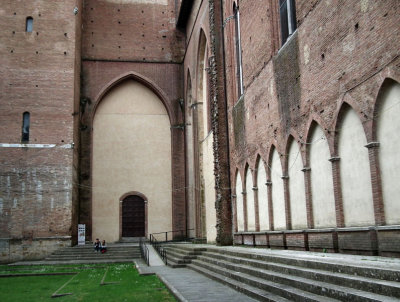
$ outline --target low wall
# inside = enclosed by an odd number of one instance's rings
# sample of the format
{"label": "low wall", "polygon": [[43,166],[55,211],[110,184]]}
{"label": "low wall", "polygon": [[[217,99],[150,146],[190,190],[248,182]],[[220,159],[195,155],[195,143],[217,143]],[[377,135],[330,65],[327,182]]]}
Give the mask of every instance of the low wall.
{"label": "low wall", "polygon": [[400,225],[394,225],[390,226],[366,227],[333,228],[317,229],[255,232],[238,232],[234,234],[234,243],[237,245],[247,245],[264,247],[276,249],[284,249],[323,252],[330,252],[350,254],[369,255],[375,255],[400,258]]}
{"label": "low wall", "polygon": [[26,238],[0,238],[0,263],[10,263],[18,261],[33,260],[39,260],[44,258],[52,253],[57,250],[66,247],[71,246],[71,236],[61,236],[59,237],[50,237]]}

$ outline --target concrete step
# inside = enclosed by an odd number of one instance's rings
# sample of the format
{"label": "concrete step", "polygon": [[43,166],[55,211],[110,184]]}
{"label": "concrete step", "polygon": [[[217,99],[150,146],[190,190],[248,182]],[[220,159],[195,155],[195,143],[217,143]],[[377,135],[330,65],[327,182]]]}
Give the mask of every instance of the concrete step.
{"label": "concrete step", "polygon": [[192,264],[189,264],[188,267],[214,280],[229,286],[234,289],[240,292],[245,294],[250,297],[260,301],[277,302],[286,302],[293,301],[282,297],[255,287],[248,285],[242,284],[244,283],[229,278],[223,277],[219,274],[210,271],[196,266],[192,266]]}
{"label": "concrete step", "polygon": [[172,246],[165,246],[164,249],[168,251],[166,252],[173,252],[185,255],[192,256],[200,255],[200,254],[205,251],[197,249],[190,250],[192,249],[183,249],[178,247]]}
{"label": "concrete step", "polygon": [[184,265],[188,264],[192,261],[190,259],[186,259],[179,257],[174,257],[174,256],[167,253],[167,264],[171,263],[183,265],[183,266],[180,267],[184,267]]}
{"label": "concrete step", "polygon": [[400,298],[400,282],[381,280],[346,274],[329,272],[317,269],[311,269],[276,263],[262,261],[230,256],[211,252],[205,252],[197,259],[215,264],[224,263],[220,261],[231,263],[234,263],[240,265],[277,272],[282,274],[296,276],[312,280],[330,283],[340,286],[344,286],[383,295],[396,297]]}
{"label": "concrete step", "polygon": [[69,247],[56,251],[45,259],[45,261],[58,261],[62,262],[75,261],[120,261],[131,260],[137,258],[141,258],[140,251],[138,244],[124,244],[119,243],[115,244],[110,244],[107,248],[107,252],[103,254],[99,252],[95,252],[92,245]]}
{"label": "concrete step", "polygon": [[[210,270],[209,267],[203,267],[193,263],[186,266],[192,269],[222,283],[232,287],[257,299],[263,301],[285,301],[318,302],[322,301],[327,302],[336,302],[341,300],[333,299],[309,293],[289,286],[250,276],[245,276],[247,279],[247,283],[243,282],[244,278],[239,277],[241,274],[237,272],[231,272],[225,271],[225,273],[220,269]],[[272,299],[267,296],[272,294]]]}
{"label": "concrete step", "polygon": [[191,252],[203,252],[208,250],[206,249],[208,248],[204,247],[193,246],[189,244],[167,244],[162,246],[165,248],[170,248],[184,251]]}
{"label": "concrete step", "polygon": [[167,265],[173,268],[182,268],[186,267],[186,264],[184,263],[178,263],[170,259],[167,259]]}
{"label": "concrete step", "polygon": [[[241,249],[230,248],[226,249],[212,246],[202,247],[187,245],[168,245],[167,252],[172,262],[179,264],[184,264],[188,267],[229,285],[246,293],[250,296],[260,300],[273,301],[280,301],[282,297],[289,300],[300,301],[400,301],[400,285],[399,281],[400,272],[391,264],[376,264],[369,262],[363,263],[362,258],[351,263],[351,257],[344,262],[342,258],[332,256],[325,259],[319,255],[314,257],[292,255],[288,256],[280,255],[275,252],[262,252],[258,253],[253,248],[251,252]],[[279,296],[277,300],[273,298],[264,298],[262,293],[268,293]],[[197,259],[184,259],[188,255],[194,255]]]}
{"label": "concrete step", "polygon": [[111,255],[112,256],[108,255],[109,256],[98,254],[99,255],[87,256],[81,256],[77,255],[77,256],[64,257],[50,256],[44,259],[47,260],[53,260],[51,261],[60,260],[80,260],[99,259],[130,259],[141,258],[140,254],[130,256],[130,257],[125,256]]}
{"label": "concrete step", "polygon": [[[65,256],[72,255],[90,255],[96,252],[93,250],[90,250],[86,251],[78,251],[80,252],[72,251],[58,251],[52,254],[55,255],[61,255]],[[131,250],[118,251],[112,250],[107,250],[107,253],[105,254],[112,254],[125,255],[129,255],[140,252],[139,249],[133,249]]]}
{"label": "concrete step", "polygon": [[[197,265],[210,270],[230,276],[237,274],[237,276],[233,277],[243,282],[251,284],[248,276],[260,278],[261,280],[265,280],[294,287],[294,288],[314,294],[339,300],[354,301],[398,301],[398,299],[393,298],[360,290],[343,286],[340,286],[325,282],[318,281],[300,277],[252,267],[244,265],[240,265],[235,263],[207,258],[207,261],[199,260],[192,261],[192,265]],[[262,283],[255,286],[262,287]]]}
{"label": "concrete step", "polygon": [[167,255],[170,255],[177,258],[188,259],[196,259],[197,255],[199,255],[199,253],[194,253],[176,250],[177,249],[166,249],[167,253]]}
{"label": "concrete step", "polygon": [[368,264],[362,265],[345,263],[332,262],[328,259],[321,260],[308,257],[309,258],[293,257],[288,257],[273,255],[260,254],[240,252],[220,249],[211,247],[207,249],[207,251],[237,257],[249,259],[259,260],[267,262],[284,264],[288,265],[321,270],[337,273],[341,273],[365,277],[390,281],[400,281],[400,271],[386,268],[380,268],[368,266]]}

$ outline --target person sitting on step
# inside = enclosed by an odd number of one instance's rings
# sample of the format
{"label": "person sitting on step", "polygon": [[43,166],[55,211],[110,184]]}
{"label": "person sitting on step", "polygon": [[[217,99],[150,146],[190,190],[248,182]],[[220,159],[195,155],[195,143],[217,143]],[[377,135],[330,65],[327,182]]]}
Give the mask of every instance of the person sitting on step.
{"label": "person sitting on step", "polygon": [[101,243],[99,239],[97,237],[96,240],[94,243],[94,248],[95,252],[99,252],[101,249]]}
{"label": "person sitting on step", "polygon": [[105,240],[103,240],[101,244],[101,253],[103,253],[107,252],[107,248]]}

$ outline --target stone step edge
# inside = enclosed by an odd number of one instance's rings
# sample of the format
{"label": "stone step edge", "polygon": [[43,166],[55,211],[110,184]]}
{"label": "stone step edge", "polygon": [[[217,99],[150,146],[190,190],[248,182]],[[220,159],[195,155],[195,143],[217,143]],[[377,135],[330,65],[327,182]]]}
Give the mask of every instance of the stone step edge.
{"label": "stone step edge", "polygon": [[167,265],[173,268],[184,268],[188,265],[187,264],[177,263],[171,260],[167,260]]}
{"label": "stone step edge", "polygon": [[[321,269],[321,265],[325,270],[333,272],[346,273],[351,275],[355,273],[352,270],[357,271],[357,275],[360,275],[364,277],[390,281],[400,281],[400,272],[396,270],[391,270],[387,268],[380,268],[368,266],[352,265],[343,265],[331,262],[325,262],[318,260],[299,257],[294,257],[290,258],[277,255],[271,255],[250,253],[241,251],[233,251],[223,250],[209,246],[205,252],[213,252],[226,255],[232,255],[240,258],[261,260],[268,262],[275,262],[308,268]],[[190,249],[190,246],[185,248]]]}
{"label": "stone step edge", "polygon": [[288,302],[292,301],[276,294],[270,293],[256,287],[250,285],[244,284],[236,280],[221,275],[202,268],[192,264],[190,264],[186,267],[206,276],[207,277],[230,287],[252,298],[263,301],[276,302]]}
{"label": "stone step edge", "polygon": [[171,255],[177,258],[187,259],[191,260],[192,259],[196,259],[197,256],[200,256],[198,255],[190,255],[179,253],[172,251],[167,250],[167,256]]}
{"label": "stone step edge", "polygon": [[191,262],[191,259],[184,259],[177,257],[171,256],[167,254],[167,262],[170,261],[174,262],[178,264],[187,264]]}
{"label": "stone step edge", "polygon": [[[340,285],[337,280],[342,279],[348,280],[349,282],[364,283],[374,286],[384,287],[391,291],[397,291],[398,295],[395,296],[400,298],[400,283],[395,281],[390,281],[379,279],[375,279],[368,277],[326,271],[319,269],[311,269],[303,267],[289,265],[285,264],[268,262],[259,260],[242,258],[213,253],[205,252],[196,259],[201,260],[211,259],[213,262],[217,258],[223,262],[251,267],[259,269],[264,264],[274,267],[278,267],[286,269],[295,273],[291,274],[305,279],[307,277],[300,276],[298,272],[302,272],[308,274],[316,274],[315,278],[307,278],[309,279],[318,281],[318,276],[333,277],[335,282],[327,282],[331,284]],[[273,271],[282,274],[283,273],[273,269],[261,268],[264,270]],[[352,288],[365,291],[367,291],[359,287],[350,286]],[[377,293],[382,290],[377,288],[375,292],[368,290],[369,292]],[[248,262],[253,262],[252,264],[240,263],[242,260]]]}
{"label": "stone step edge", "polygon": [[[236,276],[241,279],[244,279],[264,285],[265,281],[297,289],[309,294],[321,297],[321,293],[317,292],[320,287],[322,292],[330,293],[329,299],[338,299],[344,295],[348,299],[356,301],[399,301],[398,299],[351,288],[345,287],[346,286],[333,285],[329,283],[298,277],[263,270],[265,275],[273,276],[281,280],[286,280],[286,282],[274,281],[260,277],[256,277],[247,273],[238,272],[231,269],[213,266],[199,260],[195,260],[191,263],[194,265],[199,265],[206,269],[209,269],[221,274],[225,273],[231,276]],[[327,301],[328,297],[324,296],[324,301]],[[295,284],[295,287],[290,285],[288,284]],[[307,287],[309,289],[303,289],[303,287]],[[300,283],[302,287],[299,287]],[[234,264],[228,263],[232,265]]]}
{"label": "stone step edge", "polygon": [[192,251],[181,249],[177,247],[165,247],[165,249],[168,253],[168,251],[178,252],[182,254],[191,255],[199,255],[203,253],[204,252],[206,251]]}

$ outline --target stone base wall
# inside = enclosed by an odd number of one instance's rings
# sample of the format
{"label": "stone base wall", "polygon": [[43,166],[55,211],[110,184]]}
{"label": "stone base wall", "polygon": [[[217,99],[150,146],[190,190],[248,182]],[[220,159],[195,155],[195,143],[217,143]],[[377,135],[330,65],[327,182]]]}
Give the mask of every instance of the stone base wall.
{"label": "stone base wall", "polygon": [[55,251],[59,249],[71,246],[71,236],[64,236],[60,237],[40,237],[32,239],[0,238],[0,263],[10,263],[18,261],[33,260],[38,260],[43,259]]}
{"label": "stone base wall", "polygon": [[391,226],[367,227],[341,228],[317,229],[281,231],[251,232],[238,232],[234,234],[234,241],[236,245],[247,245],[277,249],[301,250],[305,251],[320,252],[342,253],[347,254],[371,255],[400,258],[400,226],[395,225]]}

